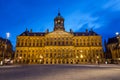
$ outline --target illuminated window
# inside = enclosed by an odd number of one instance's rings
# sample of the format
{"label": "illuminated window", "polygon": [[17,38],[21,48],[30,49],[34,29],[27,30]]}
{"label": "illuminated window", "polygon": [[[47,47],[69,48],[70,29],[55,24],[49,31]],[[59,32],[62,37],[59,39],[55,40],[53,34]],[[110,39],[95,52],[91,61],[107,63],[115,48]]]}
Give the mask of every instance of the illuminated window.
{"label": "illuminated window", "polygon": [[42,46],[42,43],[40,43],[40,46]]}
{"label": "illuminated window", "polygon": [[19,42],[18,41],[17,46],[20,46]]}
{"label": "illuminated window", "polygon": [[46,45],[50,44],[48,43],[48,41]]}
{"label": "illuminated window", "polygon": [[23,42],[21,42],[21,46],[23,46]]}
{"label": "illuminated window", "polygon": [[53,43],[56,45],[56,42]]}
{"label": "illuminated window", "polygon": [[50,53],[50,57],[52,57],[52,53]]}
{"label": "illuminated window", "polygon": [[64,41],[62,41],[62,45],[64,45]]}
{"label": "illuminated window", "polygon": [[95,43],[91,42],[91,45],[94,46],[94,44]]}
{"label": "illuminated window", "polygon": [[31,44],[30,42],[28,46],[31,46]]}
{"label": "illuminated window", "polygon": [[60,42],[58,42],[58,45],[60,45]]}
{"label": "illuminated window", "polygon": [[50,45],[52,45],[52,42],[50,42]]}
{"label": "illuminated window", "polygon": [[66,42],[66,45],[68,45],[68,42]]}
{"label": "illuminated window", "polygon": [[78,46],[78,43],[76,43],[76,46]]}
{"label": "illuminated window", "polygon": [[34,46],[35,46],[34,42],[33,45]]}
{"label": "illuminated window", "polygon": [[27,43],[25,43],[25,46],[27,46]]}
{"label": "illuminated window", "polygon": [[34,54],[32,54],[31,57],[34,57]]}

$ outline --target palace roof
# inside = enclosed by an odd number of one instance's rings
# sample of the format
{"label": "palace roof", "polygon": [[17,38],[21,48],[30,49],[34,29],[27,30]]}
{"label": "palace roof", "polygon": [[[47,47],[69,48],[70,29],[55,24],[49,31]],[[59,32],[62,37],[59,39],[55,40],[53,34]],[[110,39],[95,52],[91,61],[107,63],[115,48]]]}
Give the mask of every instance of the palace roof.
{"label": "palace roof", "polygon": [[[43,32],[32,32],[26,31],[21,34],[18,36],[43,36],[47,33]],[[74,36],[97,36],[98,34],[97,33],[93,31],[88,31],[90,32],[73,32]],[[63,32],[64,32],[64,31],[63,30]],[[48,32],[48,34],[49,34],[49,33]],[[62,34],[62,33],[61,32],[61,34]]]}

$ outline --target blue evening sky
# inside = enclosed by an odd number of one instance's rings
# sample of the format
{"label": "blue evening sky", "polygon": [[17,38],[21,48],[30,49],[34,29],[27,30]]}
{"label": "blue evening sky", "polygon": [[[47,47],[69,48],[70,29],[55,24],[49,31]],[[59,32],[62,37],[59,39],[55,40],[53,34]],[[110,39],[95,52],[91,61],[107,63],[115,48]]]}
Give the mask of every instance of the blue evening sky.
{"label": "blue evening sky", "polygon": [[11,34],[10,38],[9,38],[14,46],[15,46],[16,42],[16,37],[24,31],[25,31],[26,28],[31,29],[32,27],[33,32],[44,32],[47,28],[51,31],[52,31],[54,26],[53,21],[55,16],[57,16],[58,10],[59,7],[60,9],[61,14],[65,19],[65,27],[66,31],[69,31],[70,28],[74,30],[72,31],[79,31],[81,32],[86,30],[84,29],[88,28],[90,31],[90,28],[93,28],[94,31],[101,35],[102,35],[103,39],[107,39],[107,38],[115,36],[115,32],[120,32],[120,0],[0,0],[0,37],[1,37],[5,38],[6,34],[6,32],[10,32]]}

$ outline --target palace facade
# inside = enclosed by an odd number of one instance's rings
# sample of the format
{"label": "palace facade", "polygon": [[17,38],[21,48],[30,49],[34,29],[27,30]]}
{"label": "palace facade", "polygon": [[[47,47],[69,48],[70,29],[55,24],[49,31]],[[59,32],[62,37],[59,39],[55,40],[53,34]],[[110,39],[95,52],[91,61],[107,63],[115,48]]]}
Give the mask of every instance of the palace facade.
{"label": "palace facade", "polygon": [[16,49],[15,54],[15,58],[14,58],[16,63],[29,64],[83,64],[89,64],[87,63],[93,64],[97,62],[98,60],[100,63],[104,62],[104,57],[102,43],[102,39],[100,35],[99,35],[91,29],[92,30],[88,31],[87,28],[85,32],[73,32],[71,28],[69,32],[65,31],[64,23],[64,19],[60,14],[60,12],[58,12],[58,14],[54,19],[54,29],[51,33],[47,28],[46,32],[33,32],[31,29],[30,31],[26,29],[25,31],[18,36],[17,35]]}

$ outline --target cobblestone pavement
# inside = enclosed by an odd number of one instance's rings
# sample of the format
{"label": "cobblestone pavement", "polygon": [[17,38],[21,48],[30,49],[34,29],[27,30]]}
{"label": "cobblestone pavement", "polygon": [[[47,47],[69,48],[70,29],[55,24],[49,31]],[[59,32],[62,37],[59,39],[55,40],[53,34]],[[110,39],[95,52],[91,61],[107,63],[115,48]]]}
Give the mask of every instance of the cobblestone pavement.
{"label": "cobblestone pavement", "polygon": [[0,66],[0,80],[120,80],[120,65],[106,64],[108,65],[104,64],[100,64],[102,65],[12,65],[4,66]]}

